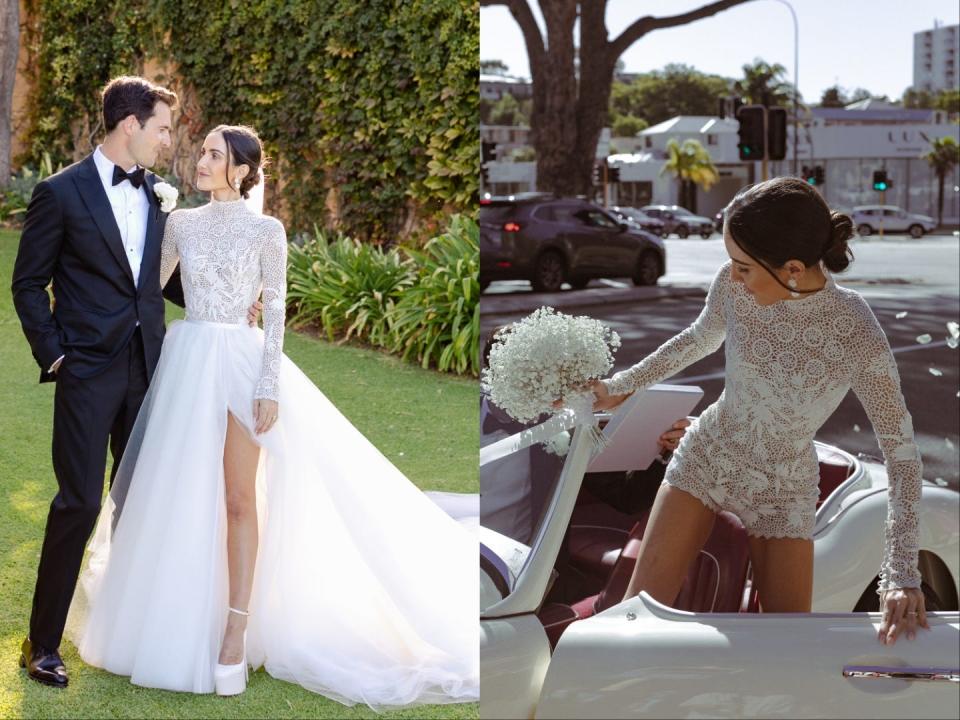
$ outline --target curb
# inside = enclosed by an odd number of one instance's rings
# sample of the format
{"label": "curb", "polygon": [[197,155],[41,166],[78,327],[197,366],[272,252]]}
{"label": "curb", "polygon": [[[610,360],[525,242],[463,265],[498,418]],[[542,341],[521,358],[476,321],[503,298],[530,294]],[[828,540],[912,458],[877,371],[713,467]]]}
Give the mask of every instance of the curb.
{"label": "curb", "polygon": [[706,289],[699,285],[672,285],[634,288],[600,288],[564,291],[553,293],[522,293],[498,295],[481,295],[480,302],[481,315],[529,313],[543,306],[549,306],[557,309],[630,302],[651,302],[667,298],[696,296],[705,297]]}

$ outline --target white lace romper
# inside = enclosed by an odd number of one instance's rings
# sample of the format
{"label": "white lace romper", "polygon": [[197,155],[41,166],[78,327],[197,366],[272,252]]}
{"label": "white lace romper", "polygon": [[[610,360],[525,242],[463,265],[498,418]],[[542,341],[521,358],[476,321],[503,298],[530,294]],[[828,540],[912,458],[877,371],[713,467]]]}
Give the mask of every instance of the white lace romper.
{"label": "white lace romper", "polygon": [[605,381],[610,393],[624,393],[660,382],[725,345],[726,379],[724,391],[689,428],[671,459],[664,482],[691,493],[713,511],[727,510],[737,515],[753,536],[811,538],[820,476],[813,438],[852,387],[873,425],[886,462],[889,478],[888,514],[880,589],[919,586],[918,557],[918,506],[921,489],[922,463],[914,438],[911,416],[905,407],[895,362],[885,335],[866,301],[853,290],[837,286],[828,272],[826,286],[818,292],[764,306],[759,305],[740,283],[732,282],[729,261],[722,266],[711,284],[704,309],[694,323],[634,366]]}

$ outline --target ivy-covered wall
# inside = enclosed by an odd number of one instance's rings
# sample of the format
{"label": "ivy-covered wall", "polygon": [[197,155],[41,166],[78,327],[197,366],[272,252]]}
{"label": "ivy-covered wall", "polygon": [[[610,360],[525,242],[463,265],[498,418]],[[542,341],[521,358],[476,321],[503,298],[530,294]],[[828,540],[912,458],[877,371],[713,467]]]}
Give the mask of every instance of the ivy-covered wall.
{"label": "ivy-covered wall", "polygon": [[[77,147],[95,143],[99,137],[98,91],[111,75],[139,72],[153,61],[168,69],[171,86],[191,97],[200,117],[188,112],[182,119],[196,143],[206,130],[221,122],[250,124],[260,132],[274,161],[268,201],[296,230],[321,225],[379,241],[434,232],[444,214],[475,211],[477,195],[479,9],[477,0],[380,0],[368,4],[349,0],[250,0],[218,2],[204,0],[129,0],[121,5],[104,0],[30,0],[26,39],[32,46],[34,79],[26,161],[37,162],[45,149],[58,161],[72,161]],[[180,183],[189,186],[190,177],[180,176]]]}

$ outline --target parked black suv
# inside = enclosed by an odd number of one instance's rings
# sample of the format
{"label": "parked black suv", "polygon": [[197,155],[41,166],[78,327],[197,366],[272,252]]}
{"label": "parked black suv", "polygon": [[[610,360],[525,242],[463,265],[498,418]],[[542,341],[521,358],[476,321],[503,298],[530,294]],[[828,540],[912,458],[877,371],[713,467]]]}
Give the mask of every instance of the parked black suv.
{"label": "parked black suv", "polygon": [[576,289],[584,288],[591,278],[631,277],[635,285],[654,285],[665,272],[665,250],[662,241],[651,233],[619,221],[598,205],[582,199],[555,196],[539,193],[528,193],[514,196],[485,198],[480,201],[480,283],[483,290],[494,280],[511,279],[528,279],[537,292],[558,291],[564,281]]}

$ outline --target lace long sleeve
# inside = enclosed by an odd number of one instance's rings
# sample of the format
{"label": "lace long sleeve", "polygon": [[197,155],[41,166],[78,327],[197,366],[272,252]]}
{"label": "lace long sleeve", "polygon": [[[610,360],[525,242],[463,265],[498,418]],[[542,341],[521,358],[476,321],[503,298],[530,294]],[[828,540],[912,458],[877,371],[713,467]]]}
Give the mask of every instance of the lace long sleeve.
{"label": "lace long sleeve", "polygon": [[179,255],[176,236],[179,223],[177,212],[172,212],[165,225],[161,246],[160,267],[160,287],[164,288],[170,279],[179,261]]}
{"label": "lace long sleeve", "polygon": [[609,379],[603,381],[611,394],[622,394],[654,384],[675,374],[686,367],[717,350],[723,344],[726,334],[726,323],[723,307],[729,288],[730,278],[729,261],[720,268],[711,284],[702,313],[690,326],[663,344],[643,360],[632,367],[615,374]]}
{"label": "lace long sleeve", "polygon": [[278,400],[278,379],[281,363],[285,321],[287,238],[283,226],[277,221],[273,221],[273,226],[265,239],[261,255],[261,269],[263,284],[262,299],[263,307],[264,351],[261,374],[254,398]]}
{"label": "lace long sleeve", "polygon": [[859,359],[860,366],[852,381],[852,389],[864,408],[873,427],[885,460],[888,476],[888,515],[885,527],[885,547],[878,593],[892,588],[919,587],[921,582],[918,566],[919,536],[919,505],[922,483],[922,460],[914,438],[912,419],[904,402],[896,363],[884,333],[869,308],[865,307],[872,325],[863,342],[863,354]]}

